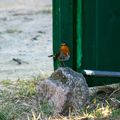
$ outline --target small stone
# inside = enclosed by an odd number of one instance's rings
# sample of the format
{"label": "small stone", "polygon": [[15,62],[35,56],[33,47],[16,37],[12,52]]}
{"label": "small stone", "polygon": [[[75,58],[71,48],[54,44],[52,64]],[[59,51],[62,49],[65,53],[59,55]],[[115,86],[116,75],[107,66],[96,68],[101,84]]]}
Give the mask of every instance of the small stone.
{"label": "small stone", "polygon": [[30,64],[26,61],[24,61],[18,58],[13,58],[12,60],[15,62],[19,65],[24,64],[22,63],[26,64]]}
{"label": "small stone", "polygon": [[38,33],[45,34],[45,32],[43,31],[38,31]]}

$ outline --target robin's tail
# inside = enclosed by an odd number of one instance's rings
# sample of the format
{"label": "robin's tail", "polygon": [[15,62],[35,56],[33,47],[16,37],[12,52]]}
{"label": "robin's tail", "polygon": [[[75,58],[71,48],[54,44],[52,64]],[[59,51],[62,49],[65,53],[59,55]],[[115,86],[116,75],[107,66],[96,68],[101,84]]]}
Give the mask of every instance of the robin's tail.
{"label": "robin's tail", "polygon": [[50,55],[47,57],[51,57],[56,61],[57,60],[56,57],[56,55]]}
{"label": "robin's tail", "polygon": [[47,57],[55,57],[55,55],[50,55]]}
{"label": "robin's tail", "polygon": [[52,58],[56,61],[58,58],[60,54],[61,53],[58,53],[54,55],[50,55],[47,57],[54,57]]}

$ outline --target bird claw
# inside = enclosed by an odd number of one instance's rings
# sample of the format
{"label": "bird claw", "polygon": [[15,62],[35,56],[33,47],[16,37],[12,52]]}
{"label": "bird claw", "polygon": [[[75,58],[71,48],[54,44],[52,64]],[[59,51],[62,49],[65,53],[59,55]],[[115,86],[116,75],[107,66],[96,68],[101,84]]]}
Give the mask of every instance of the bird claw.
{"label": "bird claw", "polygon": [[61,67],[65,67],[65,64],[62,60],[61,63]]}

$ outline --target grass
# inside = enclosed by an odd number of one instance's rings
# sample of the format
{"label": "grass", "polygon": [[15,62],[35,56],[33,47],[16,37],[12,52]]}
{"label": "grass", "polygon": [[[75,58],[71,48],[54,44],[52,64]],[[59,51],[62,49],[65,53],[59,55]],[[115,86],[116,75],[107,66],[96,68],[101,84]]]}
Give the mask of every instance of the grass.
{"label": "grass", "polygon": [[8,29],[2,32],[0,32],[0,34],[11,34],[18,33],[22,33],[22,31],[15,28],[12,28]]}
{"label": "grass", "polygon": [[114,117],[118,115],[120,115],[120,108],[118,109],[116,109],[112,111],[112,116]]}
{"label": "grass", "polygon": [[10,34],[17,33],[21,33],[22,31],[15,29],[8,29],[3,33],[9,33]]}
{"label": "grass", "polygon": [[70,112],[69,116],[59,116],[57,117],[53,116],[53,107],[49,105],[47,101],[42,101],[44,102],[38,105],[37,103],[36,94],[36,88],[37,78],[35,78],[35,79],[27,81],[28,80],[21,80],[15,81],[5,80],[0,82],[1,86],[0,93],[0,120],[43,120],[43,118],[48,118],[45,120],[83,120],[83,118],[87,120],[87,119],[90,120],[119,120],[120,118],[120,108],[113,108],[115,107],[111,105],[109,99],[107,99],[111,94],[111,97],[117,98],[119,101],[120,95],[120,91],[117,90],[109,95],[104,95],[104,98],[99,95],[94,94],[96,95],[91,96],[91,100],[89,105],[81,110],[77,113],[74,113]]}
{"label": "grass", "polygon": [[33,81],[28,81],[22,80],[21,82],[21,79],[18,83],[18,95],[22,96],[25,97],[23,96],[30,97],[36,94],[35,82]]}
{"label": "grass", "polygon": [[11,81],[9,80],[4,80],[0,82],[3,84],[1,85],[4,85],[6,87],[10,85],[11,83]]}

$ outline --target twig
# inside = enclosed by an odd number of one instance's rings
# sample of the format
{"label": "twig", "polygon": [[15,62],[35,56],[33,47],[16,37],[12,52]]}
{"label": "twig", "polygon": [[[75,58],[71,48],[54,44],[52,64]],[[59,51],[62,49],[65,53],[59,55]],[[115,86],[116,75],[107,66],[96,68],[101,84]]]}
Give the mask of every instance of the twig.
{"label": "twig", "polygon": [[115,93],[120,90],[120,88],[119,88],[115,90],[109,95],[108,99]]}

